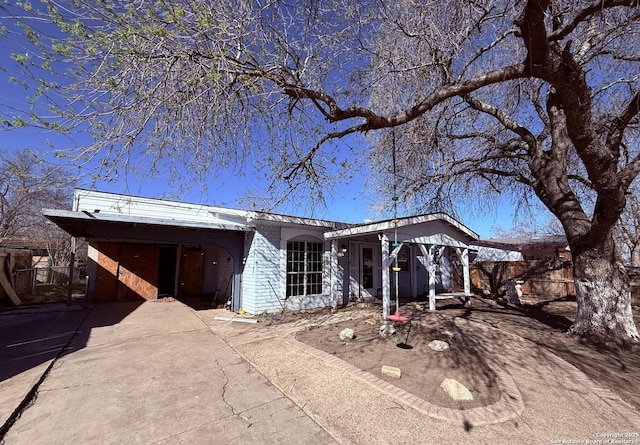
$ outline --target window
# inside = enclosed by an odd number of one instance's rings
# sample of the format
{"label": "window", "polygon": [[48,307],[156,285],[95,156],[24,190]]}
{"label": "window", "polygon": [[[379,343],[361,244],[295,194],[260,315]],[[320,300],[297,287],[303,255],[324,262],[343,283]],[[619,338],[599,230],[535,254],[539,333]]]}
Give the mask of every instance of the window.
{"label": "window", "polygon": [[287,288],[286,293],[287,297],[292,296],[302,296],[318,294],[322,293],[323,246],[323,244],[318,242],[298,241],[289,241],[287,244]]}

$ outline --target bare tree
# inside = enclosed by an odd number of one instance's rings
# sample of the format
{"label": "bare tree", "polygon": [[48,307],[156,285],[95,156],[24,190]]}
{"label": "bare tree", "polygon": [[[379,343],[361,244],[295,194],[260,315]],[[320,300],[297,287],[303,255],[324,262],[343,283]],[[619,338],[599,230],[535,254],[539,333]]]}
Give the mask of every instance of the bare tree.
{"label": "bare tree", "polygon": [[71,205],[73,178],[66,169],[47,163],[33,150],[26,149],[11,155],[4,153],[0,154],[0,239],[7,238],[16,238],[39,239],[43,241],[57,239],[61,237],[68,238],[62,231],[54,227],[42,215],[42,208],[66,208]]}
{"label": "bare tree", "polygon": [[[3,7],[18,18],[30,49],[13,56],[23,69],[22,79],[39,83],[38,95],[51,99],[57,105],[45,113],[6,116],[5,125],[39,125],[66,130],[77,128],[92,130],[97,142],[79,153],[84,158],[101,158],[102,174],[132,167],[131,160],[146,156],[156,169],[186,164],[193,173],[206,173],[216,168],[240,168],[247,157],[264,163],[266,175],[275,178],[272,189],[280,199],[298,189],[317,198],[328,181],[354,169],[354,158],[374,163],[388,178],[393,136],[397,137],[397,176],[393,180],[404,200],[443,211],[470,200],[486,205],[498,196],[509,197],[524,207],[539,200],[561,223],[573,253],[578,310],[571,332],[601,341],[639,342],[631,311],[629,281],[614,244],[613,229],[626,205],[626,193],[640,169],[637,141],[639,108],[640,14],[637,0],[543,0],[497,1],[331,0],[230,2],[218,0],[195,2],[145,1],[109,3],[77,0],[69,4],[46,1],[36,6],[26,2],[20,14],[11,5]],[[357,135],[366,135],[368,144],[358,143]],[[70,80],[59,79],[64,69]]]}

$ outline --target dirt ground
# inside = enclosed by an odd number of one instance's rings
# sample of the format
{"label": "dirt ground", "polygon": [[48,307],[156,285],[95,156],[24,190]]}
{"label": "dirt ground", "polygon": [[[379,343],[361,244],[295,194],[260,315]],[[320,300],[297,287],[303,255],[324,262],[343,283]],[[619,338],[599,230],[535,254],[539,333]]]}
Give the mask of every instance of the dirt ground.
{"label": "dirt ground", "polygon": [[[295,338],[316,348],[337,356],[353,365],[369,372],[431,403],[450,408],[463,409],[489,405],[497,400],[499,393],[494,384],[494,376],[478,354],[474,353],[474,346],[455,329],[454,319],[458,317],[484,323],[527,339],[547,349],[578,368],[591,378],[613,391],[640,411],[640,349],[626,350],[603,349],[586,343],[579,338],[566,334],[576,312],[576,302],[566,299],[543,301],[516,307],[486,298],[473,298],[471,306],[465,306],[456,300],[439,300],[436,313],[428,311],[428,303],[424,301],[412,301],[401,304],[400,313],[411,318],[411,324],[396,323],[397,333],[387,340],[379,336],[381,316],[372,314],[381,314],[382,308],[379,301],[354,304],[343,310],[367,309],[368,317],[328,326],[312,327],[297,334]],[[469,388],[474,396],[474,401],[455,402],[438,387],[444,378],[454,378]],[[432,351],[427,344],[435,339],[449,342],[451,350],[442,352]],[[381,374],[382,365],[399,367],[403,373],[400,379]],[[301,317],[314,317],[314,312],[293,314],[285,314],[277,323],[285,323]],[[348,327],[354,330],[354,340],[341,341],[339,337],[341,330]],[[640,327],[640,311],[634,307],[635,322]]]}
{"label": "dirt ground", "polygon": [[[337,356],[351,364],[376,376],[425,400],[443,407],[458,409],[467,409],[494,404],[500,396],[493,373],[473,350],[465,347],[465,341],[458,333],[453,323],[442,322],[428,327],[415,323],[396,323],[396,334],[388,338],[381,337],[379,333],[382,317],[371,317],[367,319],[354,320],[331,325],[319,326],[297,333],[296,338],[316,348]],[[455,401],[439,387],[445,378],[457,380],[470,390],[474,400],[464,401]],[[448,342],[450,349],[443,351],[434,351],[427,346],[433,339]],[[386,365],[401,369],[401,378],[383,374],[381,368]],[[339,333],[346,328],[353,329],[355,336],[352,340],[340,341]]]}

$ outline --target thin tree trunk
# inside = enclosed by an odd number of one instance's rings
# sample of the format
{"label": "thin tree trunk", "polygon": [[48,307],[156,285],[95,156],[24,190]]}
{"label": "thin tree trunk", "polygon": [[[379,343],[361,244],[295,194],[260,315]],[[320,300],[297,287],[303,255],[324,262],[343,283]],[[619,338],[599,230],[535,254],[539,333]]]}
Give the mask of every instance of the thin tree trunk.
{"label": "thin tree trunk", "polygon": [[[576,319],[569,332],[588,338],[595,343],[604,344],[627,345],[640,343],[640,337],[633,318],[629,277],[621,262],[610,260],[616,253],[603,249],[591,249],[573,256],[574,266],[574,278],[578,308]],[[600,254],[594,254],[596,250],[600,250]]]}

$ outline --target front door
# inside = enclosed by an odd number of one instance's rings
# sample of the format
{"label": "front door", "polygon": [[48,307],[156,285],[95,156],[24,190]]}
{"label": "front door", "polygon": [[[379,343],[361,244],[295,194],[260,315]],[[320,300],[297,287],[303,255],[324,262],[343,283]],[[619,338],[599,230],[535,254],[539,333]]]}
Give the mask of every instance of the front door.
{"label": "front door", "polygon": [[377,289],[380,285],[379,275],[380,273],[379,257],[377,249],[372,245],[361,245],[359,253],[360,255],[360,281],[360,297],[377,296]]}

